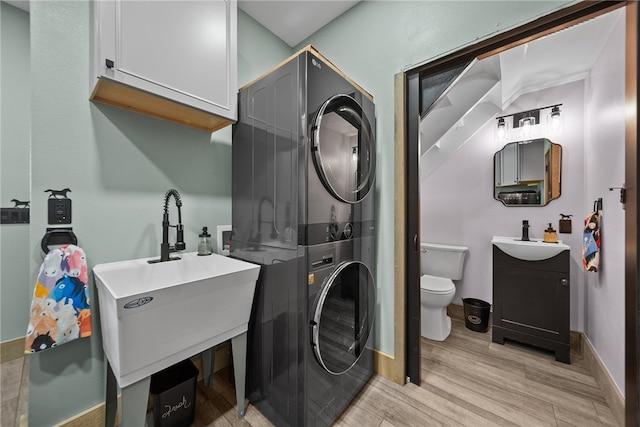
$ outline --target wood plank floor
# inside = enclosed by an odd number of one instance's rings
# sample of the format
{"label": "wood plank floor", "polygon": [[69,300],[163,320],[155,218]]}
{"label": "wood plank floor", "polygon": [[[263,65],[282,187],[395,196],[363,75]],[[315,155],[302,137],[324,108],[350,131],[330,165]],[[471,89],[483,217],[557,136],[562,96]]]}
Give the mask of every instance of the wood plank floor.
{"label": "wood plank floor", "polygon": [[[443,343],[422,339],[422,384],[401,386],[376,375],[334,424],[340,427],[464,426],[615,426],[615,420],[597,384],[580,355],[572,352],[570,365],[556,362],[552,354],[512,343],[502,345],[491,343],[491,333],[478,333],[466,329],[462,320],[452,318],[452,334]],[[215,375],[213,389],[207,389],[199,381],[194,427],[217,426],[267,427],[273,425],[254,407],[249,404],[244,420],[238,420],[235,410],[235,394],[227,367]],[[25,425],[28,365],[21,360],[2,363],[2,414],[0,426],[12,426]]]}
{"label": "wood plank floor", "polygon": [[29,369],[28,358],[22,355],[21,357],[0,363],[0,398],[1,402],[0,411],[0,426],[5,427],[18,427],[27,425],[26,421],[28,400]]}
{"label": "wood plank floor", "polygon": [[[572,353],[571,365],[556,362],[552,354],[533,348],[511,343],[500,345],[491,342],[491,333],[478,333],[466,329],[462,320],[452,319],[452,334],[444,343],[422,339],[422,384],[401,386],[376,375],[336,422],[335,426],[350,427],[374,426],[387,427],[422,426],[616,426],[615,420],[598,386],[580,354]],[[238,420],[235,411],[235,395],[227,372],[221,371],[215,377],[213,390],[208,390],[199,383],[195,427],[212,426],[243,426],[260,427],[273,425],[254,407],[249,405],[245,419]]]}

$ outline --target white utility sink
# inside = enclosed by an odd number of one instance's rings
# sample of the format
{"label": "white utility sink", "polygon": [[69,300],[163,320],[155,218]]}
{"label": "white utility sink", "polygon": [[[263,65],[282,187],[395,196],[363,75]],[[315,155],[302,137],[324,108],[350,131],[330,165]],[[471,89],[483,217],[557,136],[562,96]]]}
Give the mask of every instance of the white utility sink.
{"label": "white utility sink", "polygon": [[518,259],[530,261],[537,261],[550,258],[560,253],[565,250],[570,250],[570,246],[565,244],[560,240],[555,243],[546,243],[539,239],[532,239],[529,241],[523,241],[519,238],[513,237],[494,236],[490,242],[507,254]]}
{"label": "white utility sink", "polygon": [[163,369],[247,331],[256,282],[261,267],[250,263],[214,254],[207,256],[199,256],[195,253],[181,253],[181,260],[149,264],[149,258],[109,263],[96,265],[93,270],[98,293],[104,350],[120,387],[126,387]]}

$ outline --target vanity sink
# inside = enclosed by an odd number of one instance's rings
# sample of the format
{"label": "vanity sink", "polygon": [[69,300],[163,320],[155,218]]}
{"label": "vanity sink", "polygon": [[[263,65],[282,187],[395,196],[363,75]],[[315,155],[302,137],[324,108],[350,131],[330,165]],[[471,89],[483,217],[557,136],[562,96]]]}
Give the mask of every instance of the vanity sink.
{"label": "vanity sink", "polygon": [[260,266],[219,255],[199,256],[195,253],[182,253],[179,260],[150,264],[148,258],[101,264],[95,266],[93,270],[98,291],[103,343],[103,347],[114,375],[121,387],[126,387],[151,375],[156,372],[246,332]]}
{"label": "vanity sink", "polygon": [[537,261],[547,259],[557,255],[563,251],[571,249],[559,239],[556,243],[548,243],[544,242],[540,239],[532,239],[528,241],[524,241],[519,238],[513,237],[508,237],[494,236],[490,242],[505,253],[517,259],[529,261]]}

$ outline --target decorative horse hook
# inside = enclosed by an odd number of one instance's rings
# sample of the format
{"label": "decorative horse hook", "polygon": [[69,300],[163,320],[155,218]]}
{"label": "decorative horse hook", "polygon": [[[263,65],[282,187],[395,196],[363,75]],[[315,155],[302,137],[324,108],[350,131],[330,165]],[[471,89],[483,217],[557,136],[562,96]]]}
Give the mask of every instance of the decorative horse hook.
{"label": "decorative horse hook", "polygon": [[28,208],[30,203],[30,201],[22,201],[15,199],[13,199],[10,201],[14,203],[14,208],[22,207],[24,208]]}
{"label": "decorative horse hook", "polygon": [[55,190],[49,189],[44,191],[46,192],[50,192],[49,198],[57,198],[66,199],[67,197],[67,193],[72,191],[68,188],[64,188],[66,189],[59,190]]}

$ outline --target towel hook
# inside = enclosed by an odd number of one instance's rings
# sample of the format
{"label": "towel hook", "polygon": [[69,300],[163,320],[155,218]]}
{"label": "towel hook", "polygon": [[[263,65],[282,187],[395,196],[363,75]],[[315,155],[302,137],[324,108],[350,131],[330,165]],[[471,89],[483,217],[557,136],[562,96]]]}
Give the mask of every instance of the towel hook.
{"label": "towel hook", "polygon": [[598,198],[598,199],[594,201],[594,205],[593,210],[594,212],[598,212],[602,210],[603,208],[603,200],[602,198]]}
{"label": "towel hook", "polygon": [[46,255],[50,250],[49,246],[52,245],[60,245],[58,246],[69,244],[77,245],[77,238],[73,231],[71,227],[61,227],[57,228],[47,228],[47,230],[41,241],[41,248]]}

